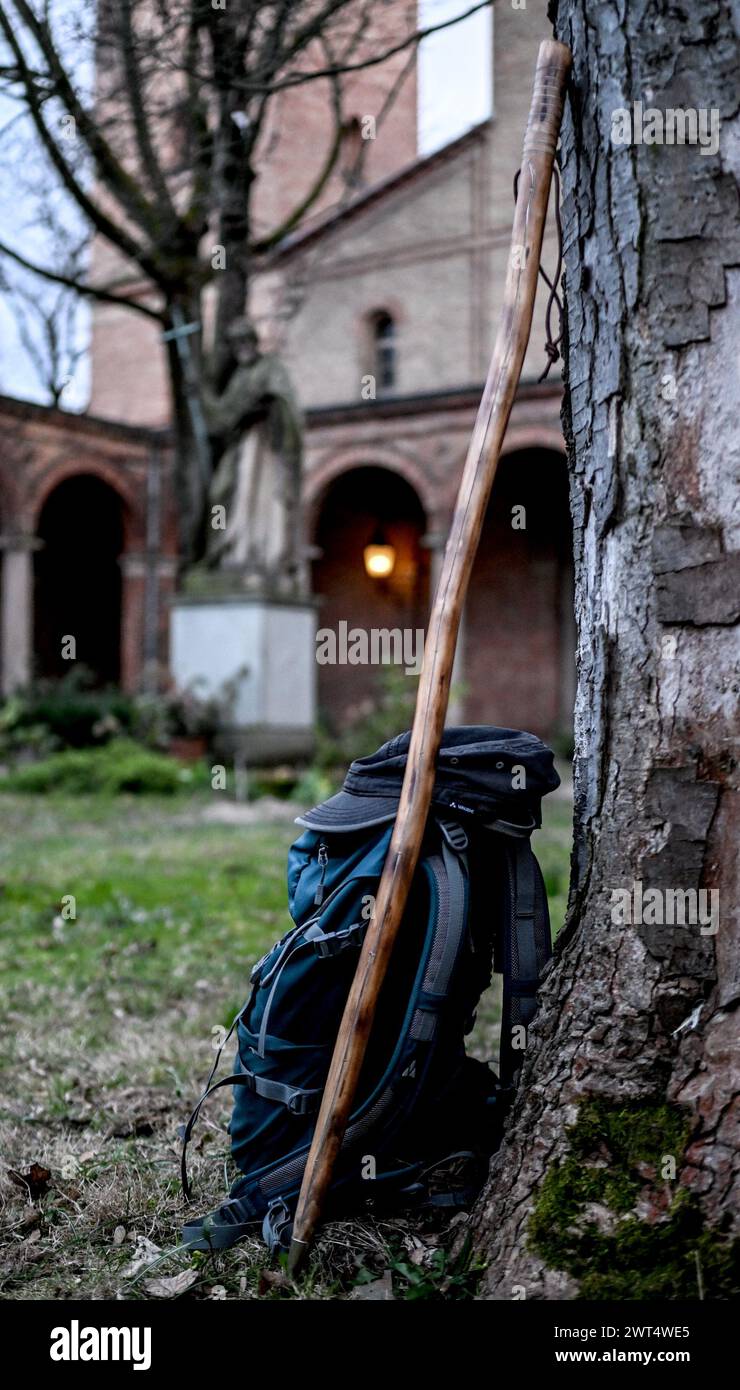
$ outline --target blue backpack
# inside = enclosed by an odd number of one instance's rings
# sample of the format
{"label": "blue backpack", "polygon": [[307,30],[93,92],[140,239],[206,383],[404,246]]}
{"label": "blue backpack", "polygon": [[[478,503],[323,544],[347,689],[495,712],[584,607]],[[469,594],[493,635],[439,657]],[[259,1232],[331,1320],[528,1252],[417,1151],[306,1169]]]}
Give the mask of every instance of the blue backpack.
{"label": "blue backpack", "polygon": [[[539,796],[559,783],[550,751],[530,734],[479,727],[445,730],[439,772],[419,863],[379,1004],[348,1127],[327,1202],[327,1217],[424,1205],[468,1208],[483,1184],[490,1156],[498,1145],[536,1003],[538,980],[551,952],[547,897],[529,837],[539,822]],[[369,758],[352,764],[341,793],[299,819],[309,827],[292,845],[288,859],[288,904],[294,926],[253,966],[249,997],[232,1024],[237,1044],[233,1073],[214,1083],[220,1048],[205,1088],[183,1132],[182,1182],[189,1199],[186,1147],[204,1101],[219,1087],[232,1086],[231,1152],[241,1174],[226,1201],[214,1212],[183,1227],[183,1240],[190,1249],[227,1249],[260,1223],[270,1250],[286,1248],[324,1083],[390,840],[409,735],[401,735]],[[499,1077],[488,1065],[466,1055],[464,1040],[494,969],[504,976]],[[511,768],[524,769],[524,785],[512,788]]]}

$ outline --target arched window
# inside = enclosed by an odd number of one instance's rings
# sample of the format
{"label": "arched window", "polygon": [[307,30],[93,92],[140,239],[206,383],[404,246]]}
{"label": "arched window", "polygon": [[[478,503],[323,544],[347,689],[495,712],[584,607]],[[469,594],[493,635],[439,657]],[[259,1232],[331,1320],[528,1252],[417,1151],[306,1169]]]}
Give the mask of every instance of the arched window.
{"label": "arched window", "polygon": [[376,379],[378,394],[387,394],[395,389],[397,380],[397,348],[396,325],[392,316],[385,309],[375,313],[372,318],[373,356],[373,373]]}
{"label": "arched window", "polygon": [[362,176],[363,154],[367,142],[363,142],[360,116],[354,115],[346,123],[342,134],[340,150],[340,168],[345,184],[348,188],[357,188],[362,184],[363,180]]}

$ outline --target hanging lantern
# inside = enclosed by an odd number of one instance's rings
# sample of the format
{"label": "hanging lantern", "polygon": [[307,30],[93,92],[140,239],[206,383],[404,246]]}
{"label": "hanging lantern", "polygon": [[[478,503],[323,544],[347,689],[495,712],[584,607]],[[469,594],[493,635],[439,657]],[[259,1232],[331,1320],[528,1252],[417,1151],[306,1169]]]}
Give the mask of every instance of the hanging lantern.
{"label": "hanging lantern", "polygon": [[369,577],[376,579],[386,579],[392,574],[395,564],[396,554],[394,546],[390,544],[381,527],[378,525],[368,545],[364,547],[363,555],[365,570]]}

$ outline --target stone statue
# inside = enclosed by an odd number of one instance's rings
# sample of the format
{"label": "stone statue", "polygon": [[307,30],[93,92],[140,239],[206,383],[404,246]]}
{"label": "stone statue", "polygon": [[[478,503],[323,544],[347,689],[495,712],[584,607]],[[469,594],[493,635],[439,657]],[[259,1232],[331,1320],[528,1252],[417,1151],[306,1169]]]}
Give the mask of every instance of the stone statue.
{"label": "stone statue", "polygon": [[238,588],[270,596],[299,596],[304,590],[300,502],[302,459],[302,415],[286,369],[276,354],[260,354],[256,333],[245,320],[232,327],[231,338],[238,364],[221,396],[205,387],[204,405],[209,432],[224,444],[209,489],[205,557],[206,567],[236,579]]}

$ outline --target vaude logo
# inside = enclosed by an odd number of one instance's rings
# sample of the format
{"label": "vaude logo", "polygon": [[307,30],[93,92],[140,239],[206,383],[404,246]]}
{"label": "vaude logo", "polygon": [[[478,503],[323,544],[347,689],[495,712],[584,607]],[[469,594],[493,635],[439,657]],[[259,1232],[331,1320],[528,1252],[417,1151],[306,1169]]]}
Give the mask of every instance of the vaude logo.
{"label": "vaude logo", "polygon": [[420,675],[423,657],[424,639],[424,629],[407,629],[350,628],[348,623],[343,620],[338,623],[337,630],[323,627],[316,632],[316,662],[321,665],[403,665],[405,674]]}
{"label": "vaude logo", "polygon": [[701,155],[715,155],[719,148],[720,115],[718,108],[668,108],[664,111],[653,107],[644,108],[642,101],[634,101],[631,110],[625,107],[614,110],[612,114],[611,140],[614,145],[648,145],[699,144]]}
{"label": "vaude logo", "polygon": [[51,1331],[50,1358],[55,1361],[133,1361],[133,1370],[148,1370],[151,1365],[151,1328],[106,1327],[80,1326],[79,1320],[72,1320],[70,1327],[57,1326]]}

